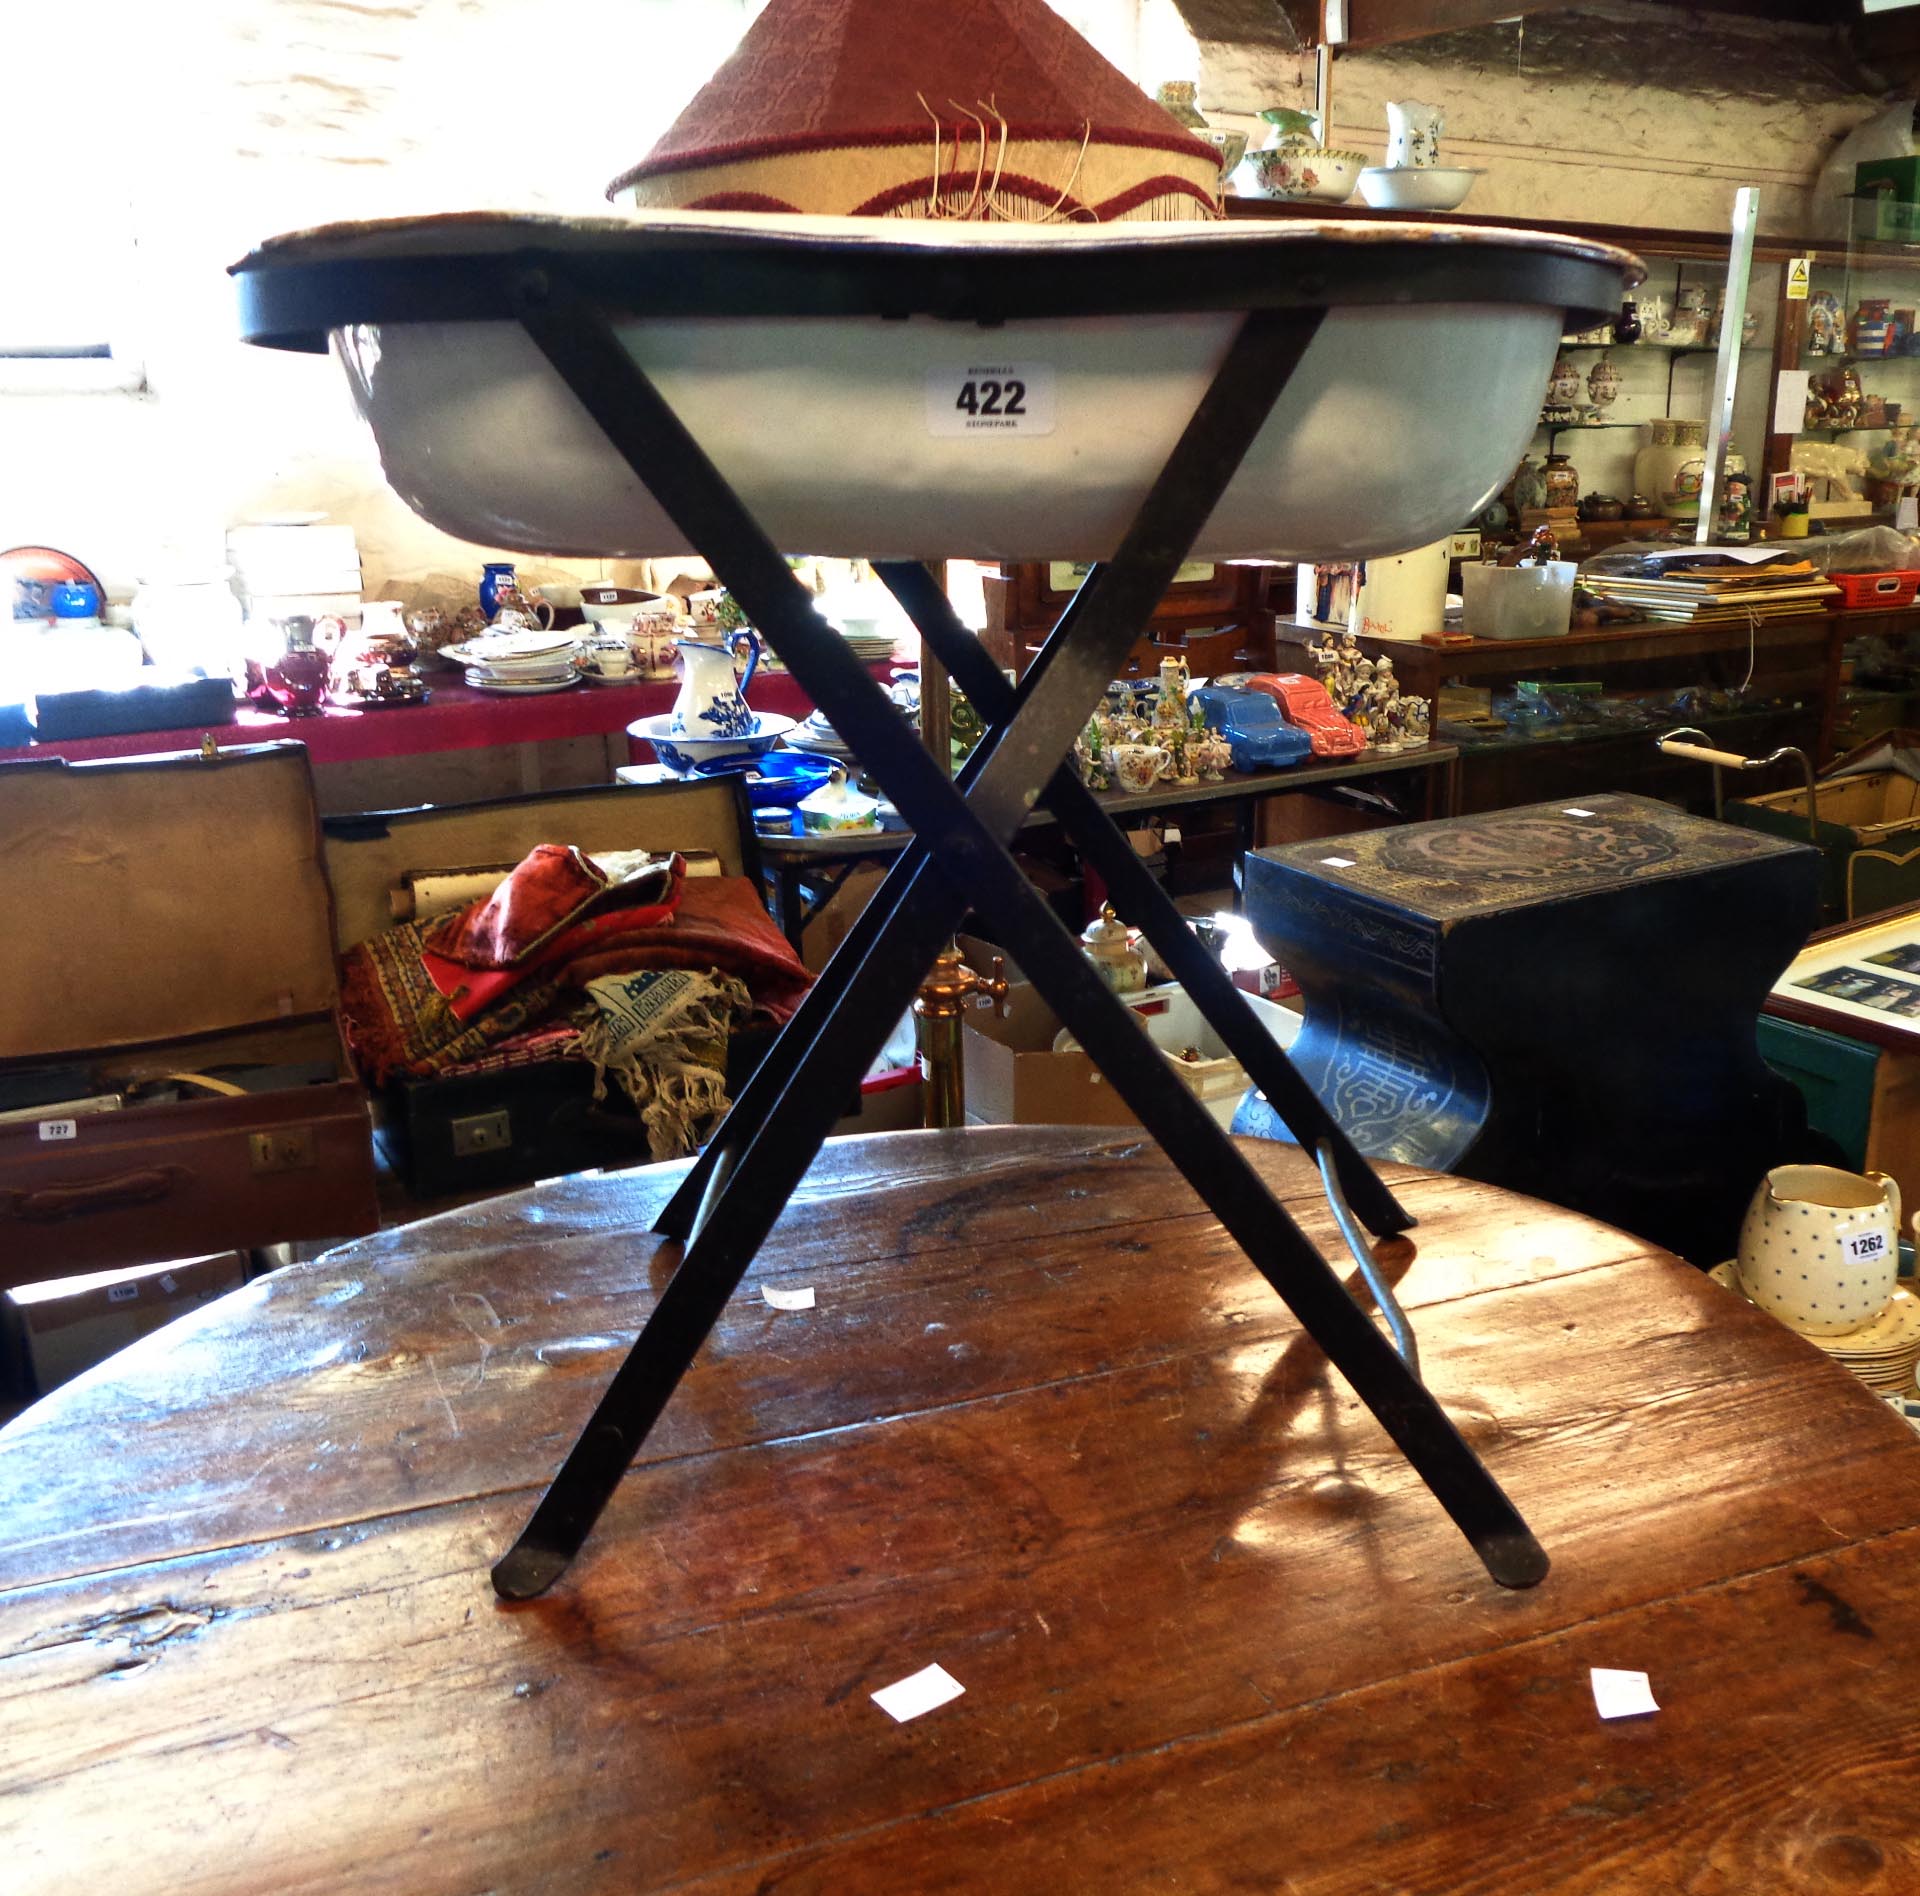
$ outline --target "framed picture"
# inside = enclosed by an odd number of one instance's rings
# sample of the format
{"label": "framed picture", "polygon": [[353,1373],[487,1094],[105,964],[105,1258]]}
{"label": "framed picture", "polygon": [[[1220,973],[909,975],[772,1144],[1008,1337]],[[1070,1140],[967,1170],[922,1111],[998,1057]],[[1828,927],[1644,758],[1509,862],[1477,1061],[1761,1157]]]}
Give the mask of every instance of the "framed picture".
{"label": "framed picture", "polygon": [[1920,905],[1912,905],[1818,932],[1773,985],[1764,1009],[1765,1013],[1882,1046],[1920,1053]]}

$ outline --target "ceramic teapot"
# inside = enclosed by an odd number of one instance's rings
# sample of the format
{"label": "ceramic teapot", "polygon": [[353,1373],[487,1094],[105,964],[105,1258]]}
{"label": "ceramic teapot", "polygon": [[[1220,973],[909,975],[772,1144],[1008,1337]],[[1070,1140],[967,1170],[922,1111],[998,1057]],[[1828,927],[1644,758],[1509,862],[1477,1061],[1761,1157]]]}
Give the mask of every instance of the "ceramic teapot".
{"label": "ceramic teapot", "polygon": [[1137,993],[1147,987],[1149,970],[1146,956],[1125,924],[1119,921],[1111,904],[1103,906],[1100,916],[1088,924],[1081,937],[1084,950],[1105,985],[1118,994]]}
{"label": "ceramic teapot", "polygon": [[1895,1289],[1901,1209],[1899,1189],[1894,1179],[1877,1172],[1859,1175],[1822,1165],[1789,1165],[1770,1170],[1758,1188],[1742,1223],[1736,1273],[1751,1299],[1806,1336],[1841,1336],[1872,1322],[1885,1308]]}
{"label": "ceramic teapot", "polygon": [[[669,736],[734,737],[753,735],[758,723],[746,700],[762,647],[756,633],[745,627],[721,635],[720,644],[680,638],[675,644],[683,667],[682,684],[671,715]],[[735,680],[735,652],[744,644],[747,649],[745,677]]]}

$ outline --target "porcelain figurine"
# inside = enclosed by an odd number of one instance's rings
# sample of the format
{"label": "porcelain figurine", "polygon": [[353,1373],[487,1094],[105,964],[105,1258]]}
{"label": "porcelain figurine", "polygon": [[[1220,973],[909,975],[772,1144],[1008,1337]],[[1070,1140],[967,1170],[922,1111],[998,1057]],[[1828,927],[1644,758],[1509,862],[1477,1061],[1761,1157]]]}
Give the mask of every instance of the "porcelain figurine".
{"label": "porcelain figurine", "polygon": [[1639,310],[1639,317],[1642,340],[1651,342],[1668,340],[1670,335],[1670,319],[1663,299],[1657,296],[1643,298]]}
{"label": "porcelain figurine", "polygon": [[[762,649],[757,634],[748,628],[739,628],[725,635],[725,642],[712,644],[690,639],[678,640],[677,649],[683,668],[683,681],[671,715],[670,735],[737,737],[754,734],[758,723],[746,700]],[[745,676],[735,680],[735,654],[743,644],[747,650]]]}
{"label": "porcelain figurine", "polygon": [[1233,759],[1232,747],[1226,738],[1204,726],[1201,731],[1191,742],[1190,747],[1200,779],[1206,782],[1221,782]]}
{"label": "porcelain figurine", "polygon": [[1107,740],[1102,728],[1102,720],[1097,716],[1090,720],[1075,743],[1074,756],[1077,769],[1089,789],[1100,792],[1111,788],[1111,773],[1107,751]]}
{"label": "porcelain figurine", "polygon": [[1806,319],[1806,354],[1843,354],[1845,350],[1845,324],[1838,299],[1831,291],[1815,291],[1809,296]]}
{"label": "porcelain figurine", "polygon": [[1597,410],[1606,410],[1619,396],[1621,383],[1619,372],[1604,350],[1589,372],[1586,385],[1590,400]]}
{"label": "porcelain figurine", "polygon": [[1389,133],[1386,156],[1386,166],[1398,168],[1427,168],[1439,163],[1439,140],[1444,122],[1442,109],[1416,100],[1408,99],[1387,102]]}

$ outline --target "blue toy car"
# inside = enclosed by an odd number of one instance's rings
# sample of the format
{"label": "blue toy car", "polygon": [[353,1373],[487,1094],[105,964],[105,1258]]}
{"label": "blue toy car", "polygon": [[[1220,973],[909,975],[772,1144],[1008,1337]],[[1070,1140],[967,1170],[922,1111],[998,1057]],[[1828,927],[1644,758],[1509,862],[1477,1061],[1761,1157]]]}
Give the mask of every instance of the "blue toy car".
{"label": "blue toy car", "polygon": [[1311,754],[1310,734],[1286,721],[1274,699],[1261,691],[1209,684],[1191,692],[1189,702],[1200,706],[1207,725],[1226,737],[1231,747],[1234,767],[1240,771],[1289,766]]}

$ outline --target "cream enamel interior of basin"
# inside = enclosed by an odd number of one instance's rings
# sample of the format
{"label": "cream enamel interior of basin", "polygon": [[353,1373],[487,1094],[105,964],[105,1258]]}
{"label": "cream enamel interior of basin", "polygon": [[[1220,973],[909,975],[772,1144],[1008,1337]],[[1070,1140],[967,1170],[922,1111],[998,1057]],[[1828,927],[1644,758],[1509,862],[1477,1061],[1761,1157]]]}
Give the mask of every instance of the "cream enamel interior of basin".
{"label": "cream enamel interior of basin", "polygon": [[[788,552],[880,558],[1095,559],[1110,556],[1243,319],[1235,312],[1015,321],[990,329],[936,319],[711,317],[632,320],[620,330],[626,347],[776,544]],[[1428,542],[1472,516],[1513,470],[1529,442],[1563,325],[1557,307],[1469,303],[1332,309],[1194,550],[1199,556],[1364,557]],[[334,334],[394,490],[434,525],[475,543],[559,554],[647,557],[693,550],[516,323],[392,323]],[[944,433],[939,421],[972,368],[1015,369],[1044,413],[1007,432]]]}

